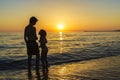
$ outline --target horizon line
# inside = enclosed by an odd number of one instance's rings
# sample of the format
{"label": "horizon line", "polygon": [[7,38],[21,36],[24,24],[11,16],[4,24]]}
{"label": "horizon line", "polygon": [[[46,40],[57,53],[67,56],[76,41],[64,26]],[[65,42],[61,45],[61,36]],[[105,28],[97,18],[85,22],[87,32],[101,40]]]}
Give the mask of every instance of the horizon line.
{"label": "horizon line", "polygon": [[[120,28],[119,30],[82,30],[84,31],[80,30],[72,30],[60,31],[46,31],[49,32],[120,32]],[[0,31],[0,33],[4,33],[7,32],[5,33],[18,32],[23,32],[24,34],[24,31]],[[37,30],[36,32],[38,32]]]}

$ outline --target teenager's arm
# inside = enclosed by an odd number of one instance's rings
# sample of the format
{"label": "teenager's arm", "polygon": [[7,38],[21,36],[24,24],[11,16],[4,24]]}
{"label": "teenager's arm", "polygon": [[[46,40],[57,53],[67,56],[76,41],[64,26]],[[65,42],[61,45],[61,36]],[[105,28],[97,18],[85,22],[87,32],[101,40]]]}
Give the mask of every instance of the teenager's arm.
{"label": "teenager's arm", "polygon": [[26,29],[24,31],[24,38],[25,42],[27,42],[27,38]]}
{"label": "teenager's arm", "polygon": [[33,33],[34,31],[33,35],[36,41],[38,38],[36,32],[36,28],[34,28],[34,29]]}

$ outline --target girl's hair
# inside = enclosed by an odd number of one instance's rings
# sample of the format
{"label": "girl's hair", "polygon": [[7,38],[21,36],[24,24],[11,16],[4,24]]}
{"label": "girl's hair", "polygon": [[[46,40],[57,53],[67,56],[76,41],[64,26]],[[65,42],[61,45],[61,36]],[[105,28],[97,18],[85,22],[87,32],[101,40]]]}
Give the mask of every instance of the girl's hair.
{"label": "girl's hair", "polygon": [[47,36],[47,34],[45,30],[41,29],[39,32],[39,35],[42,36]]}

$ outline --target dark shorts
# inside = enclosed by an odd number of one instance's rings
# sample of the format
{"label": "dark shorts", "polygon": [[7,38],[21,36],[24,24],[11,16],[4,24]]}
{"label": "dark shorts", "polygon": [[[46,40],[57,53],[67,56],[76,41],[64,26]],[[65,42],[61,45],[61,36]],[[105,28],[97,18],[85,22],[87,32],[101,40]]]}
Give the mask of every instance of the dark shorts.
{"label": "dark shorts", "polygon": [[39,53],[39,49],[38,45],[36,41],[31,41],[27,42],[26,46],[27,44],[27,54],[30,55],[38,55]]}

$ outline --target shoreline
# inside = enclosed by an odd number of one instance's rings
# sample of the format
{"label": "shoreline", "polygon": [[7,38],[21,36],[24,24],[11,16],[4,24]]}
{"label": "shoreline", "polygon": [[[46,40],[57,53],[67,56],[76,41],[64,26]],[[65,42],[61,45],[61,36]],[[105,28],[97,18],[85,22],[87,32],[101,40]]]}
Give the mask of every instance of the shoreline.
{"label": "shoreline", "polygon": [[[77,62],[66,63],[58,65],[54,65],[49,68],[49,71],[47,75],[46,79],[57,80],[65,79],[66,80],[119,80],[120,78],[120,74],[119,76],[120,70],[120,56],[110,56],[112,57],[107,57],[103,58],[90,60]],[[28,69],[22,69],[24,70],[19,69],[21,70],[14,70],[0,71],[0,79],[4,79],[17,80],[26,80],[28,79],[27,70]],[[37,75],[35,73],[34,67],[32,70],[32,76],[28,76],[30,77],[34,80],[34,79],[38,79]],[[42,74],[43,73],[42,72],[40,68],[40,76],[38,77],[42,78],[46,76],[42,75]]]}
{"label": "shoreline", "polygon": [[[85,53],[79,53],[81,54],[76,53],[75,55],[75,53],[71,53],[70,55],[70,52],[68,56],[68,53],[66,53],[62,54],[50,55],[48,57],[48,62],[50,66],[59,65],[73,63],[87,61],[98,59],[109,57],[116,56],[118,55],[112,54],[101,54],[103,55],[95,54],[93,55],[89,54],[89,55]],[[12,70],[20,70],[27,69],[27,57],[26,59],[13,61],[9,63],[4,63],[4,61],[1,61],[0,66],[1,66],[0,69],[1,71]],[[35,60],[37,59],[33,58],[32,61],[32,66],[35,66]],[[41,67],[41,63],[40,61],[40,65]]]}

